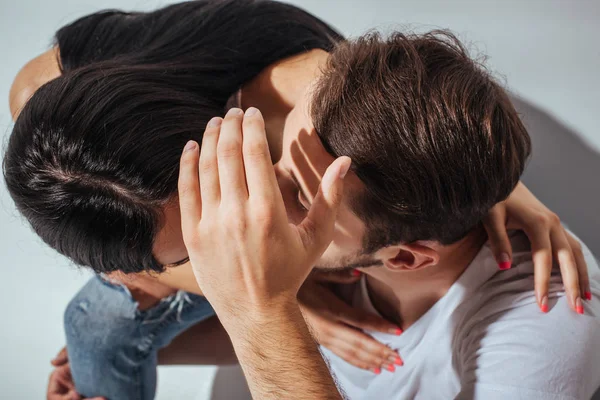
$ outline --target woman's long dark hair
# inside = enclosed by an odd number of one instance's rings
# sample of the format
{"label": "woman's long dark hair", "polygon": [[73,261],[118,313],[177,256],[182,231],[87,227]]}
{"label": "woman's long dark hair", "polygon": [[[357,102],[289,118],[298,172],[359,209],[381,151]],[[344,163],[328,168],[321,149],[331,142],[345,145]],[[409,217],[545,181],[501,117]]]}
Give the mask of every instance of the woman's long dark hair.
{"label": "woman's long dark hair", "polygon": [[8,144],[3,164],[4,176],[9,191],[18,208],[41,238],[52,247],[78,264],[92,267],[97,272],[163,271],[152,252],[154,240],[162,222],[161,208],[175,197],[177,187],[178,165],[181,149],[190,138],[200,142],[206,122],[215,115],[222,115],[228,98],[269,64],[289,56],[314,48],[330,50],[342,37],[322,21],[295,7],[271,1],[233,0],[177,3],[151,13],[101,12],[87,16],[59,30],[56,37],[63,74],[40,88],[26,104],[16,122]]}

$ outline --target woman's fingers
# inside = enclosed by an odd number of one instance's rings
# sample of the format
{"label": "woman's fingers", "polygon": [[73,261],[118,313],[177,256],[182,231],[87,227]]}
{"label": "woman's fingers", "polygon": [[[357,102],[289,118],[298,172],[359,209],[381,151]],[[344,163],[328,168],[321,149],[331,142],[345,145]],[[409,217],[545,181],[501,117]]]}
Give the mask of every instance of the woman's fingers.
{"label": "woman's fingers", "polygon": [[570,247],[573,253],[579,274],[579,280],[581,291],[585,300],[591,300],[592,296],[587,265],[582,249],[580,242],[575,238],[567,231],[565,229],[565,234]]}
{"label": "woman's fingers", "polygon": [[548,292],[549,284],[553,261],[551,241],[547,233],[544,229],[536,229],[538,230],[526,232],[531,244],[532,255],[534,266],[534,282],[537,301],[542,312],[548,312]]}
{"label": "woman's fingers", "polygon": [[350,326],[364,330],[371,331],[376,331],[395,335],[399,335],[403,332],[401,328],[389,322],[382,318],[364,311],[360,309],[352,307],[341,301],[340,302],[341,304],[336,305],[338,308],[337,316],[339,320]]}
{"label": "woman's fingers", "polygon": [[378,369],[387,369],[393,371],[394,367],[403,365],[403,361],[398,353],[364,333],[358,330],[341,325],[336,328],[336,335],[329,340],[323,345],[348,362],[360,368],[374,371]]}
{"label": "woman's fingers", "polygon": [[506,224],[506,216],[504,207],[495,206],[490,211],[484,221],[484,226],[487,232],[491,247],[500,269],[505,270],[511,268],[512,252],[512,247],[508,236]]}
{"label": "woman's fingers", "polygon": [[242,110],[238,108],[232,108],[226,115],[222,123],[217,148],[218,172],[221,191],[221,197],[223,201],[240,203],[240,199],[247,199],[248,193],[242,155],[242,123],[244,114]]}
{"label": "woman's fingers", "polygon": [[66,363],[68,360],[68,355],[66,347],[63,347],[51,362],[52,365],[57,367],[62,365]]}
{"label": "woman's fingers", "polygon": [[560,226],[551,230],[551,243],[555,256],[558,261],[560,267],[563,283],[571,306],[578,314],[583,314],[582,294],[580,289],[579,276],[579,270],[564,230]]}

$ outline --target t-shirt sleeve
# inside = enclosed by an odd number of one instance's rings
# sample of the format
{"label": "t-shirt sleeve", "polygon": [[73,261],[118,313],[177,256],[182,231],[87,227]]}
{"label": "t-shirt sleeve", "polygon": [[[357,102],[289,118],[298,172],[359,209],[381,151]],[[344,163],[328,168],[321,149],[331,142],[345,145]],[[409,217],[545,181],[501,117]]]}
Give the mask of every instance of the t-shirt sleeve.
{"label": "t-shirt sleeve", "polygon": [[550,298],[550,313],[542,315],[534,301],[529,301],[507,294],[506,298],[500,299],[482,309],[476,322],[465,330],[461,339],[457,339],[456,368],[460,372],[461,390],[456,399],[481,399],[485,400],[504,399],[528,399],[545,400],[590,399],[600,384],[600,325],[596,314],[600,307],[600,300],[596,299],[586,303],[586,315],[578,315],[569,308],[566,297]]}

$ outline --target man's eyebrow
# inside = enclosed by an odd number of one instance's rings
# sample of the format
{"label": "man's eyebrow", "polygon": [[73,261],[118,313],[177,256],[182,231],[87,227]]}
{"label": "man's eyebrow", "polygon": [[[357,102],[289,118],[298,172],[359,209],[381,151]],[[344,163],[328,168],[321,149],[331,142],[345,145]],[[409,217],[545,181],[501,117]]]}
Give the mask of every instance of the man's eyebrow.
{"label": "man's eyebrow", "polygon": [[290,172],[291,179],[292,179],[295,184],[298,188],[304,198],[310,203],[311,201],[311,197],[307,196],[307,194],[302,185],[300,185],[299,181],[296,176],[293,172]]}

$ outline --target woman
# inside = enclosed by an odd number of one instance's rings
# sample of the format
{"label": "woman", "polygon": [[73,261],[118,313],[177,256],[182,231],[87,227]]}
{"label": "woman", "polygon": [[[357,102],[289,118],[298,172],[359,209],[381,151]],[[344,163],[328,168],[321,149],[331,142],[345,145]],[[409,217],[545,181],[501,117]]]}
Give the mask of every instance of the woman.
{"label": "woman", "polygon": [[[177,172],[180,150],[188,139],[198,140],[208,120],[233,106],[260,108],[265,116],[273,161],[280,155],[280,135],[286,116],[326,52],[342,37],[319,20],[292,6],[272,2],[224,1],[177,4],[151,13],[104,12],[88,16],[58,31],[56,48],[26,67],[14,83],[13,116],[19,113],[5,159],[5,177],[12,196],[37,233],[51,246],[80,265],[88,265],[103,276],[92,279],[69,304],[64,318],[70,361],[77,390],[86,395],[102,395],[112,398],[151,398],[155,390],[158,349],[166,347],[177,335],[214,314],[195,283],[181,238],[176,197]],[[304,309],[321,342],[355,365],[375,371],[396,361],[398,354],[346,325],[401,333],[392,324],[353,312],[323,286],[309,282],[305,289],[314,291]],[[569,291],[588,292],[584,262],[575,263],[570,248],[578,246],[555,222],[546,229],[530,221],[553,216],[521,186],[517,192],[490,214],[487,228],[496,245],[500,268],[510,267],[510,251],[504,226],[506,215],[529,234],[533,242],[551,242],[554,251],[570,254],[561,264],[566,270],[565,283]],[[538,257],[538,291],[543,294],[551,260]],[[551,254],[549,246],[534,249],[540,256]],[[580,269],[581,285],[572,269]],[[119,273],[137,274],[135,281]],[[59,64],[52,58],[55,53],[60,56]],[[36,74],[39,67],[48,74]],[[209,328],[197,327],[204,334]]]}

